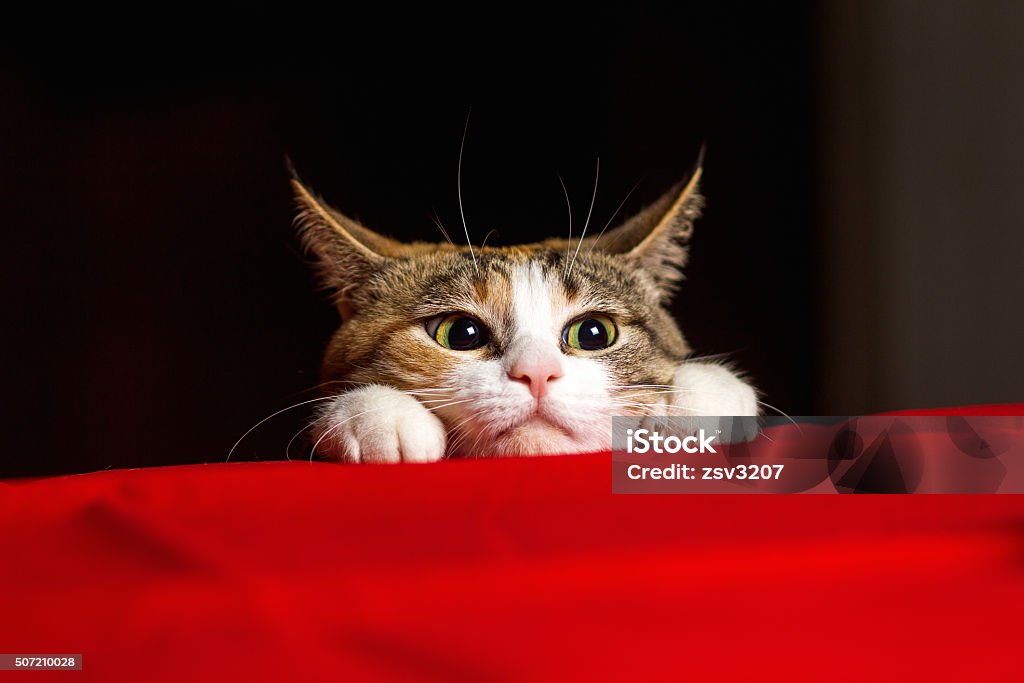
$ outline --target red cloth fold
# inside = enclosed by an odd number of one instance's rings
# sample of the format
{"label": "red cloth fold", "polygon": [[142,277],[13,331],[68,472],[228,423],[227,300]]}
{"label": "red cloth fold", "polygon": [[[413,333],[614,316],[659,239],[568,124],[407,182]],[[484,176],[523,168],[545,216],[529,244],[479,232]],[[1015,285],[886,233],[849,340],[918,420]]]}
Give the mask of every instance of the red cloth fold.
{"label": "red cloth fold", "polygon": [[563,457],[454,461],[434,465],[348,466],[300,462],[221,464],[120,471],[0,483],[1,653],[83,653],[84,672],[33,673],[32,680],[218,680],[598,679],[647,677],[836,680],[905,676],[1005,680],[1021,678],[1019,615],[1024,604],[1024,498],[1017,496],[612,496],[608,454]]}

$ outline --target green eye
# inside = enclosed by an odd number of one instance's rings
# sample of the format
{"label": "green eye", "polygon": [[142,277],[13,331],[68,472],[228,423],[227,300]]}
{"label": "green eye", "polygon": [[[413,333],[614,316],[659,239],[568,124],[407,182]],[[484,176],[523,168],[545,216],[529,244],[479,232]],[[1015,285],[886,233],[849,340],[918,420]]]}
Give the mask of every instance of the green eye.
{"label": "green eye", "polygon": [[427,322],[426,329],[438,344],[445,348],[455,350],[470,350],[478,348],[487,343],[488,339],[486,330],[480,322],[468,316],[456,313],[434,318]]}
{"label": "green eye", "polygon": [[617,330],[612,320],[605,315],[593,314],[571,323],[563,330],[563,340],[566,345],[574,349],[590,351],[607,348],[613,344],[617,335]]}

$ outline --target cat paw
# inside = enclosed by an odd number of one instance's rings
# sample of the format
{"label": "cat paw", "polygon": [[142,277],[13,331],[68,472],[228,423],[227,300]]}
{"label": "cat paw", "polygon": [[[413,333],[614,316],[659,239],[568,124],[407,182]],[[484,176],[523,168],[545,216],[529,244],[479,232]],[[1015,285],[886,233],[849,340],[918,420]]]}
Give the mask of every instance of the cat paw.
{"label": "cat paw", "polygon": [[702,416],[727,419],[715,419],[713,424],[706,419],[694,420],[706,430],[720,430],[719,442],[734,443],[753,440],[759,432],[758,422],[754,419],[733,420],[728,417],[758,417],[759,409],[756,391],[726,366],[712,363],[690,362],[679,366],[674,376],[673,384],[677,391],[671,395],[669,414],[695,417]]}
{"label": "cat paw", "polygon": [[446,431],[441,420],[411,396],[389,387],[373,385],[346,392],[334,399],[315,422],[313,432],[317,452],[325,459],[349,463],[435,462],[444,458],[446,445]]}

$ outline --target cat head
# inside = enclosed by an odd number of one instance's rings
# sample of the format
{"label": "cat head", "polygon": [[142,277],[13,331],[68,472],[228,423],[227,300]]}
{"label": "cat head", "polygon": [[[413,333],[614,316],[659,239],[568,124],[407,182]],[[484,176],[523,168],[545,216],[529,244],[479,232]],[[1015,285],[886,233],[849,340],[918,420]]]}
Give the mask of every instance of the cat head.
{"label": "cat head", "polygon": [[385,385],[414,395],[439,416],[449,431],[449,455],[482,450],[498,455],[538,452],[574,452],[605,449],[610,415],[642,414],[661,398],[654,387],[667,385],[689,348],[666,307],[681,279],[691,230],[703,204],[697,188],[701,173],[699,165],[689,181],[675,186],[650,206],[612,230],[580,240],[553,239],[519,246],[473,248],[449,243],[403,243],[376,233],[321,202],[297,178],[292,181],[300,211],[296,224],[304,248],[313,255],[322,282],[332,293],[343,322],[328,345],[322,365],[323,387],[333,394],[367,383]]}

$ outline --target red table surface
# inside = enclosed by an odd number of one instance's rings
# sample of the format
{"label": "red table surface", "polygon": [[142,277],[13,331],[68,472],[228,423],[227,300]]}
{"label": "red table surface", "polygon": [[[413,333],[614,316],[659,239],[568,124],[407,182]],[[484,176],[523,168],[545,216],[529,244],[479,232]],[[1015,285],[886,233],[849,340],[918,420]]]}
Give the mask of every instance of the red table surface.
{"label": "red table surface", "polygon": [[[0,673],[25,680],[435,680],[596,679],[651,677],[775,680],[920,679],[1021,680],[1021,612],[1024,607],[1024,496],[612,496],[609,454],[453,461],[431,465],[349,466],[302,462],[194,465],[0,482],[0,653],[83,653],[84,672]],[[1024,405],[957,410],[961,414],[1024,414]]]}

